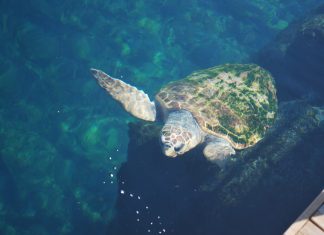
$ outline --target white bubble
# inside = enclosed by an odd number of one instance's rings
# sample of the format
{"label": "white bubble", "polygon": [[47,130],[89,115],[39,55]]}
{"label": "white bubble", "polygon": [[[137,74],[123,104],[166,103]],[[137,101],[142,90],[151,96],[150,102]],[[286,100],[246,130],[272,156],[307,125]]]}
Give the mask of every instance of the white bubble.
{"label": "white bubble", "polygon": [[139,211],[136,211],[136,214],[139,214]]}
{"label": "white bubble", "polygon": [[125,184],[125,182],[123,181],[120,183]]}
{"label": "white bubble", "polygon": [[150,225],[153,225],[153,222],[151,222]]}
{"label": "white bubble", "polygon": [[57,110],[57,113],[60,113],[60,110]]}
{"label": "white bubble", "polygon": [[125,194],[125,191],[124,190],[120,190],[121,195],[122,194]]}
{"label": "white bubble", "polygon": [[166,231],[163,227],[162,231],[165,233]]}
{"label": "white bubble", "polygon": [[118,152],[119,150],[120,149],[115,150]]}
{"label": "white bubble", "polygon": [[115,182],[111,181],[109,182],[112,184]]}
{"label": "white bubble", "polygon": [[148,206],[145,207],[147,211],[149,208]]}
{"label": "white bubble", "polygon": [[162,234],[162,232],[160,231],[157,233]]}
{"label": "white bubble", "polygon": [[105,184],[107,182],[104,181],[101,183]]}
{"label": "white bubble", "polygon": [[160,219],[162,217],[158,216],[157,215],[157,219]]}
{"label": "white bubble", "polygon": [[115,166],[114,169],[115,170],[118,168]]}
{"label": "white bubble", "polygon": [[114,174],[111,173],[110,176],[112,179],[114,176]]}
{"label": "white bubble", "polygon": [[137,196],[138,200],[140,200],[142,198],[139,196]]}
{"label": "white bubble", "polygon": [[138,222],[141,220],[138,218],[137,221]]}
{"label": "white bubble", "polygon": [[146,231],[149,233],[152,231],[149,229]]}
{"label": "white bubble", "polygon": [[131,193],[128,195],[131,197],[135,196]]}
{"label": "white bubble", "polygon": [[112,157],[109,157],[109,160],[112,160]]}

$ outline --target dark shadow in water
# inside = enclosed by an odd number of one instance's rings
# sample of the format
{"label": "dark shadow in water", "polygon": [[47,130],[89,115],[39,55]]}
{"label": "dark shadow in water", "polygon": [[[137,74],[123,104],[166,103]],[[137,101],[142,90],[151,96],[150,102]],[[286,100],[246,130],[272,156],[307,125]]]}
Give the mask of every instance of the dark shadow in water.
{"label": "dark shadow in water", "polygon": [[128,160],[121,168],[118,175],[119,188],[120,192],[116,207],[116,215],[108,229],[108,234],[120,235],[137,234],[164,234],[164,228],[167,234],[195,234],[206,235],[218,233],[223,234],[280,234],[286,230],[323,187],[324,179],[324,148],[321,143],[324,136],[323,128],[320,128],[309,114],[312,108],[304,102],[290,102],[280,105],[280,114],[274,129],[270,131],[267,137],[255,147],[238,153],[233,160],[224,171],[220,171],[218,167],[206,161],[201,153],[202,149],[198,147],[184,156],[174,159],[170,159],[162,155],[158,141],[158,127],[141,123],[131,124],[129,132],[130,138]]}
{"label": "dark shadow in water", "polygon": [[279,100],[289,100],[299,98],[306,98],[314,104],[320,105],[324,105],[324,68],[323,64],[324,58],[324,27],[322,23],[324,20],[324,6],[323,4],[305,17],[294,22],[286,29],[279,34],[276,39],[257,54],[252,60],[269,70],[274,76],[277,83]]}

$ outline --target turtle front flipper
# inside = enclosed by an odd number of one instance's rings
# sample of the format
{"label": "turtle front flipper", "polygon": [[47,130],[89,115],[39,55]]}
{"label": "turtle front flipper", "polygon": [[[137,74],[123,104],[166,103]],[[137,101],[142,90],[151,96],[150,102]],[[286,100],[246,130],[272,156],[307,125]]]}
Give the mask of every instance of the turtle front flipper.
{"label": "turtle front flipper", "polygon": [[226,164],[227,161],[231,155],[235,154],[235,151],[228,141],[224,140],[226,139],[216,137],[209,134],[206,138],[206,145],[203,151],[204,156],[210,161],[216,163],[220,168],[224,168]]}
{"label": "turtle front flipper", "polygon": [[149,97],[143,91],[139,90],[135,87],[128,84],[118,79],[113,78],[102,71],[95,69],[91,69],[92,74],[97,80],[100,86],[104,88],[113,98],[121,103],[125,110],[134,116],[141,119],[148,121],[155,121],[156,117],[156,110],[154,102],[150,101]]}

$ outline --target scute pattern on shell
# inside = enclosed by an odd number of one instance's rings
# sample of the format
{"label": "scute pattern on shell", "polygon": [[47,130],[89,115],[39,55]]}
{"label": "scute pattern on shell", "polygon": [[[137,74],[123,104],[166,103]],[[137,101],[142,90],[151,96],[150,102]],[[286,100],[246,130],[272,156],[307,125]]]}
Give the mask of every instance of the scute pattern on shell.
{"label": "scute pattern on shell", "polygon": [[235,149],[242,149],[253,145],[263,138],[266,131],[273,123],[275,119],[278,107],[274,80],[269,72],[254,64],[227,64],[195,72],[182,80],[172,82],[162,88],[156,96],[156,100],[166,109],[184,109],[191,112],[203,130],[208,133],[224,138],[230,142]]}

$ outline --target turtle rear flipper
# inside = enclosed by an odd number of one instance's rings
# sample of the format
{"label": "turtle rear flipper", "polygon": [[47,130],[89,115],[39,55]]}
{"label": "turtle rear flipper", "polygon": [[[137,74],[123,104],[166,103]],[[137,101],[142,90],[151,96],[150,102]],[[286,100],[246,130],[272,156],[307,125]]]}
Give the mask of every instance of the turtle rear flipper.
{"label": "turtle rear flipper", "polygon": [[322,107],[313,107],[313,108],[315,112],[315,117],[319,125],[323,125],[324,119],[324,106]]}
{"label": "turtle rear flipper", "polygon": [[97,80],[100,86],[104,88],[113,98],[121,103],[125,110],[134,116],[141,119],[148,121],[155,121],[156,117],[156,110],[154,102],[150,101],[149,96],[142,91],[137,89],[137,88],[126,83],[118,79],[113,78],[102,71],[95,69],[91,69],[92,74]]}

